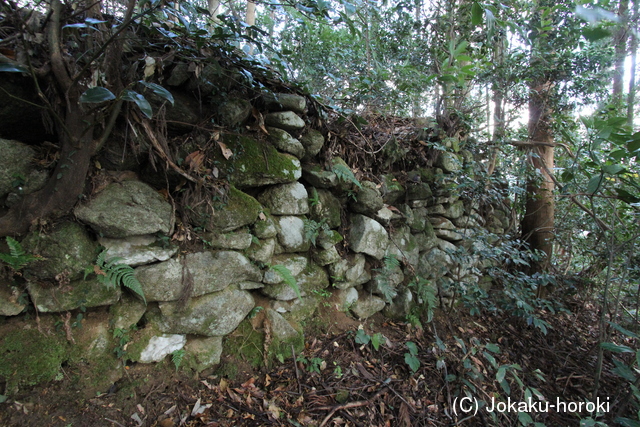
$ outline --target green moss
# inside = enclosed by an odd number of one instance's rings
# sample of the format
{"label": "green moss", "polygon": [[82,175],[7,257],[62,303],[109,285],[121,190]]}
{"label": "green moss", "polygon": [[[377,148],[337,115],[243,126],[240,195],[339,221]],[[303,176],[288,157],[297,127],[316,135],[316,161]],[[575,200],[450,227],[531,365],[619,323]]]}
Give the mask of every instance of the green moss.
{"label": "green moss", "polygon": [[259,214],[262,210],[260,203],[254,198],[232,186],[228,191],[226,204],[222,205],[214,205],[215,212],[211,215],[206,204],[201,204],[193,210],[195,225],[202,227],[208,230],[215,230],[221,232],[227,232],[255,222]]}
{"label": "green moss", "polygon": [[231,135],[226,137],[224,141],[228,148],[233,152],[233,156],[228,160],[218,154],[216,160],[216,166],[227,175],[232,183],[239,187],[251,187],[296,181],[301,175],[300,161],[292,155],[280,153],[270,144],[259,142],[251,137]]}
{"label": "green moss", "polygon": [[61,364],[69,358],[65,343],[58,337],[43,334],[36,330],[15,330],[6,334],[0,342],[0,377],[6,381],[9,390],[20,385],[35,385],[53,380],[60,373]]}
{"label": "green moss", "polygon": [[258,331],[254,329],[249,320],[245,319],[240,324],[233,333],[226,336],[223,343],[223,354],[230,355],[241,358],[253,367],[258,368],[262,366],[264,362],[263,354],[265,338],[264,333]]}

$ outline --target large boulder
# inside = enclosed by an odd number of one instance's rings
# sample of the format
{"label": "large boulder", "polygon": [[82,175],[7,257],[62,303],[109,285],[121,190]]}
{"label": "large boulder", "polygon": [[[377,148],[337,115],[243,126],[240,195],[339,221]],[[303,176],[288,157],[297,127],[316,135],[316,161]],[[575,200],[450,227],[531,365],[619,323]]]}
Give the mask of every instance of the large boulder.
{"label": "large boulder", "polygon": [[122,238],[130,236],[152,234],[159,232],[168,234],[171,228],[172,214],[172,206],[157,192],[147,184],[134,180],[130,180],[110,184],[90,201],[77,207],[74,211],[78,218],[89,225],[98,233],[106,237],[117,238]]}
{"label": "large boulder", "polygon": [[232,251],[224,251],[214,252],[206,251],[186,255],[183,261],[175,259],[152,265],[135,268],[135,276],[140,281],[147,301],[174,301],[180,298],[186,285],[192,287],[188,295],[195,297],[224,289],[231,284],[247,280],[252,281],[261,281],[262,275],[259,269],[240,253]]}
{"label": "large boulder", "polygon": [[403,261],[412,266],[417,266],[419,259],[419,255],[420,249],[417,241],[407,225],[393,230],[390,236],[390,243],[385,254],[388,256],[395,256],[399,261]]}
{"label": "large boulder", "polygon": [[324,170],[321,166],[314,164],[304,164],[302,167],[302,176],[307,183],[317,188],[331,188],[338,185],[338,180],[337,175],[333,172]]}
{"label": "large boulder", "polygon": [[357,317],[361,319],[365,319],[370,317],[380,311],[385,307],[385,302],[380,298],[376,296],[372,295],[368,292],[359,292],[359,297],[357,301],[350,307],[353,314]]}
{"label": "large boulder", "polygon": [[159,322],[159,327],[164,333],[183,334],[191,334],[207,336],[223,336],[232,332],[255,306],[254,299],[248,291],[240,290],[233,287],[229,287],[221,291],[190,299],[184,306],[177,302],[161,302],[159,306],[162,316]]}
{"label": "large boulder", "polygon": [[389,241],[388,233],[380,223],[363,215],[355,214],[351,216],[351,227],[349,235],[349,246],[354,252],[367,254],[377,259],[381,259],[384,257]]}
{"label": "large boulder", "polygon": [[221,124],[228,127],[237,127],[243,124],[248,119],[251,114],[252,106],[249,101],[243,99],[233,98],[222,103],[219,107],[217,112],[218,114],[218,119]]}

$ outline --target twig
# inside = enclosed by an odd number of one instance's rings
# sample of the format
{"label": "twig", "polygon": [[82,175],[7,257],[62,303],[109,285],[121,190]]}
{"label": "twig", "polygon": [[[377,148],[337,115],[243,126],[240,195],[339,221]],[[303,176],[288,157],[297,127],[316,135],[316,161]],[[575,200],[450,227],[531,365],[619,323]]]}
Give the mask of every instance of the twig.
{"label": "twig", "polygon": [[297,382],[299,394],[302,394],[300,381],[299,370],[298,370],[296,357],[295,350],[293,344],[291,344],[291,348],[293,360],[293,363],[295,370]]}
{"label": "twig", "polygon": [[115,424],[121,427],[125,427],[124,425],[116,421],[105,417],[105,421],[106,420]]}
{"label": "twig", "polygon": [[166,161],[172,169],[188,180],[197,184],[199,181],[187,173],[173,162],[168,156],[163,149],[152,130],[147,120],[143,120],[142,123],[146,133],[150,140],[153,146],[162,159]]}
{"label": "twig", "polygon": [[351,402],[339,405],[332,407],[326,407],[316,408],[319,410],[324,410],[331,409],[328,415],[327,415],[319,426],[322,427],[326,425],[332,417],[337,411],[347,409],[364,406],[368,405],[388,391],[388,387],[384,387],[368,400]]}

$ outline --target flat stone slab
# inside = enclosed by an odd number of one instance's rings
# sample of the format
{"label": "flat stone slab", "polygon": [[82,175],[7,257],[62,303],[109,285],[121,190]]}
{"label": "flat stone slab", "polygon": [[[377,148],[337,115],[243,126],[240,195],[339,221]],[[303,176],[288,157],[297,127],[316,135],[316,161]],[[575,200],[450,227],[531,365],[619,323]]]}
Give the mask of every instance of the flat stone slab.
{"label": "flat stone slab", "polygon": [[153,234],[159,232],[168,234],[171,228],[172,208],[170,204],[164,200],[162,196],[151,187],[139,181],[132,180],[110,184],[94,198],[88,202],[77,207],[74,211],[78,218],[89,225],[98,233],[106,237],[117,238],[139,235]]}

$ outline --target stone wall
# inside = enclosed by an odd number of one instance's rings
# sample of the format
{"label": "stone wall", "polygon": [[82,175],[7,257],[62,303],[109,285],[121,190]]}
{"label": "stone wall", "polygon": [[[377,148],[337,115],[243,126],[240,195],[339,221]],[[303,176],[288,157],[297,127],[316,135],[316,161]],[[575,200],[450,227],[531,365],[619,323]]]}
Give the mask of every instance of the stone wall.
{"label": "stone wall", "polygon": [[[306,97],[281,93],[260,99],[267,140],[258,139],[255,132],[222,134],[215,171],[229,180],[229,189],[217,200],[189,207],[190,228],[176,221],[173,199],[153,185],[152,174],[113,173],[116,178],[105,182],[101,191],[80,202],[73,212],[75,219],[38,227],[21,241],[23,248],[41,258],[28,264],[20,276],[5,275],[0,286],[0,312],[5,324],[18,321],[30,303],[42,318],[58,319],[72,311],[95,335],[81,342],[89,349],[102,342],[103,358],[117,347],[132,361],[146,363],[159,361],[184,348],[189,366],[199,371],[220,363],[224,337],[241,330],[240,324],[262,307],[273,355],[281,344],[300,346],[304,323],[323,301],[362,320],[378,313],[404,320],[416,304],[423,304],[409,285],[419,277],[428,280],[442,303],[452,297],[455,283],[478,283],[488,262],[478,255],[487,241],[476,239],[477,233],[500,233],[509,226],[506,214],[496,211],[488,224],[473,200],[466,199],[456,186],[458,176],[471,173],[472,155],[455,147],[441,153],[433,167],[404,172],[402,180],[389,173],[370,180],[358,180],[343,159],[335,157],[321,163],[318,159],[326,137],[308,124]],[[43,184],[46,173],[35,171],[29,163],[34,150],[16,141],[0,140],[0,199],[8,206]],[[97,276],[106,274],[97,267],[86,274],[86,268],[93,266],[101,248],[106,248],[106,258],[120,257],[119,262],[133,267],[146,301],[127,290],[103,284]],[[248,120],[253,106],[243,99],[227,101],[217,112],[218,122],[231,128],[240,129]],[[113,334],[128,334],[126,345],[114,343]]]}

